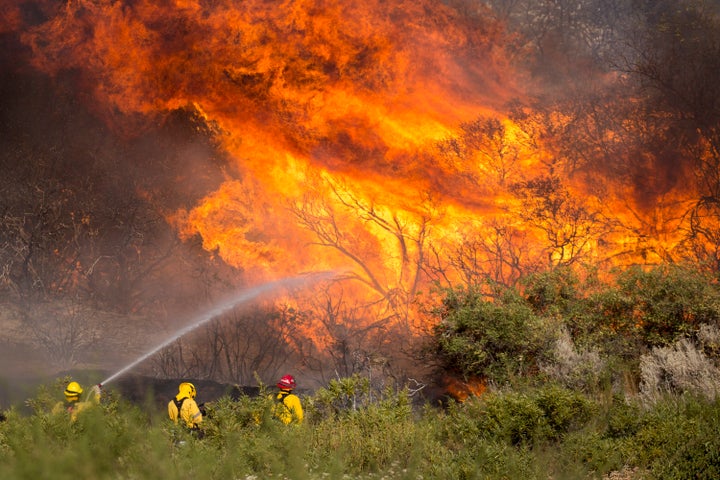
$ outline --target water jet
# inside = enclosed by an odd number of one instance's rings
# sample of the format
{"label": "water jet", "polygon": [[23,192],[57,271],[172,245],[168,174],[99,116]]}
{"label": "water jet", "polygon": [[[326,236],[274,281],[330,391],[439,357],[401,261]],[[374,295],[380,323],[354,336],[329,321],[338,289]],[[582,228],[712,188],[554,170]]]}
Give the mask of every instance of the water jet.
{"label": "water jet", "polygon": [[212,307],[196,315],[194,320],[168,338],[110,376],[98,384],[99,388],[105,386],[109,383],[138,365],[162,349],[168,346],[180,338],[211,320],[239,305],[267,293],[282,287],[298,287],[305,284],[331,278],[335,275],[334,272],[316,272],[269,282],[250,288],[217,303]]}

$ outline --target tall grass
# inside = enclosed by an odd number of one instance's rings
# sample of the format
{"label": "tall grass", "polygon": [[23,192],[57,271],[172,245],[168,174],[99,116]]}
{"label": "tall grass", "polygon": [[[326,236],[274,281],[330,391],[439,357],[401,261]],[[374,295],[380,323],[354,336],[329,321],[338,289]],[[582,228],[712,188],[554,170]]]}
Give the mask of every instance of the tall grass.
{"label": "tall grass", "polygon": [[649,405],[615,395],[608,398],[592,397],[551,383],[545,386],[512,391],[493,390],[463,403],[452,403],[445,408],[412,405],[406,392],[389,390],[347,409],[324,408],[330,404],[348,405],[325,390],[302,399],[307,407],[307,421],[301,426],[289,427],[272,420],[269,413],[273,403],[264,397],[232,399],[225,397],[209,405],[205,439],[198,439],[171,425],[164,413],[126,402],[111,394],[98,406],[81,414],[74,424],[63,415],[50,415],[51,396],[46,389],[29,401],[34,413],[24,415],[14,408],[6,412],[7,421],[0,423],[0,479],[190,479],[444,479],[562,479],[609,478],[611,472],[629,472],[625,478],[662,479],[699,479],[720,478],[720,400],[670,394]]}

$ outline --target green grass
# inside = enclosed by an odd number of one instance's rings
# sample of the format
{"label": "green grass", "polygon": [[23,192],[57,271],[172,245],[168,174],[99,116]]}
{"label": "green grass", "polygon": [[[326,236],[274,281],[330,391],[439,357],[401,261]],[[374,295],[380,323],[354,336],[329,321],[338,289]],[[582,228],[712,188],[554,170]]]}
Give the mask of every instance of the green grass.
{"label": "green grass", "polygon": [[34,413],[26,414],[14,409],[7,411],[7,421],[0,423],[0,479],[186,479],[399,479],[599,479],[613,471],[637,467],[635,479],[711,479],[720,475],[720,401],[689,397],[669,397],[646,409],[616,396],[606,400],[593,399],[552,385],[519,392],[488,391],[484,396],[444,408],[412,406],[406,394],[383,393],[353,409],[317,408],[328,404],[328,390],[303,399],[308,408],[306,424],[292,428],[273,421],[268,414],[271,404],[263,397],[222,398],[210,405],[205,438],[199,440],[175,428],[160,411],[150,411],[112,396],[71,424],[65,416],[48,414],[53,399],[46,389],[28,402]]}

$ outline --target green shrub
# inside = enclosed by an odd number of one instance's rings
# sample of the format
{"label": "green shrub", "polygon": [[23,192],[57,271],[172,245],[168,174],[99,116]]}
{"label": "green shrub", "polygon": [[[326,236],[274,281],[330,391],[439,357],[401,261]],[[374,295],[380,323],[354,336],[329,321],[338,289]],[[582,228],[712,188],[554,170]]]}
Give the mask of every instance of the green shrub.
{"label": "green shrub", "polygon": [[607,424],[606,437],[613,439],[625,438],[636,434],[640,427],[641,411],[639,406],[628,402],[620,395],[617,394],[612,397],[611,403],[607,411]]}
{"label": "green shrub", "polygon": [[380,396],[371,391],[369,378],[356,374],[352,376],[330,381],[327,387],[318,389],[305,407],[307,417],[311,421],[329,417],[370,405]]}
{"label": "green shrub", "polygon": [[553,334],[522,298],[513,290],[506,290],[503,296],[493,301],[485,300],[480,291],[470,290],[448,290],[442,308],[438,310],[441,320],[434,330],[433,349],[445,370],[465,378],[474,377],[485,378],[498,384],[503,384],[536,371],[538,359],[547,354],[551,346],[550,339]]}
{"label": "green shrub", "polygon": [[546,271],[535,273],[521,279],[524,288],[523,295],[535,312],[539,314],[553,316],[566,316],[575,311],[581,300],[580,282],[575,272],[567,267],[560,267]]}
{"label": "green shrub", "polygon": [[596,410],[596,405],[579,392],[553,385],[549,385],[539,389],[534,397],[536,403],[543,412],[549,428],[549,439],[558,440],[569,431],[583,427],[591,418]]}
{"label": "green shrub", "polygon": [[528,445],[546,441],[557,441],[573,428],[579,428],[586,424],[595,410],[594,404],[579,393],[551,385],[546,387],[528,392],[512,392],[489,394],[480,399],[479,430],[485,438],[504,439],[514,445]]}
{"label": "green shrub", "polygon": [[[0,422],[0,477],[12,479],[37,478],[153,479],[158,478],[248,479],[252,478],[378,480],[505,479],[600,478],[615,470],[642,471],[643,478],[682,479],[717,479],[720,447],[716,428],[720,423],[720,402],[686,396],[666,397],[645,410],[616,396],[609,405],[602,405],[575,391],[552,384],[520,391],[492,391],[464,403],[450,403],[445,410],[428,406],[415,411],[406,392],[384,391],[362,405],[316,416],[311,423],[290,427],[271,420],[268,413],[272,403],[266,396],[232,399],[225,397],[209,405],[211,413],[205,424],[207,435],[202,441],[190,435],[177,437],[164,411],[149,411],[114,398],[80,415],[74,424],[64,415],[52,415],[40,410],[24,417],[12,408],[6,422]],[[309,405],[329,401],[327,393],[302,399]],[[346,384],[362,384],[357,378]],[[44,399],[32,400],[38,406]]]}
{"label": "green shrub", "polygon": [[660,479],[711,479],[720,478],[720,440],[718,436],[718,425],[720,425],[720,402],[687,396],[680,397],[668,397],[658,402],[642,416],[641,426],[632,439],[632,448],[637,454],[638,463],[653,472],[653,477]]}
{"label": "green shrub", "polygon": [[677,265],[662,265],[649,270],[638,268],[631,268],[619,274],[616,279],[616,286],[597,296],[600,324],[627,337],[636,337],[646,348],[668,346],[684,336],[692,334],[703,324],[719,325],[720,321],[720,291],[715,283],[696,269]]}
{"label": "green shrub", "polygon": [[555,463],[553,467],[561,471],[566,471],[570,465],[575,469],[581,469],[585,471],[605,473],[621,469],[626,463],[629,457],[627,449],[621,440],[608,438],[598,431],[590,429],[586,430],[571,432],[566,435],[563,443],[550,449],[549,454],[554,456]]}
{"label": "green shrub", "polygon": [[523,393],[510,392],[501,394],[490,394],[481,400],[483,407],[479,420],[481,435],[486,439],[504,440],[513,445],[531,445],[538,440],[550,437],[550,427],[542,409],[537,404],[534,399]]}
{"label": "green shrub", "polygon": [[[407,392],[400,392],[397,396],[386,390],[384,395],[375,402],[358,407],[338,411],[333,415],[324,417],[315,421],[312,428],[313,464],[318,465],[331,460],[340,463],[351,472],[376,471],[397,466],[406,467],[414,452],[414,417]],[[312,405],[333,403],[328,397],[329,391],[323,390],[311,401]]]}

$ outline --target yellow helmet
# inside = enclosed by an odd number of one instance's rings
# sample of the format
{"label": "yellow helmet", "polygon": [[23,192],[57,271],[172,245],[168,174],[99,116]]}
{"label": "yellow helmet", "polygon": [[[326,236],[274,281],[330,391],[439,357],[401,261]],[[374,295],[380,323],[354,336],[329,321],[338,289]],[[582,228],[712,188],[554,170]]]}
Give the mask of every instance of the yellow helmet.
{"label": "yellow helmet", "polygon": [[179,392],[178,396],[181,397],[188,396],[186,397],[195,398],[196,396],[196,390],[193,384],[188,382],[184,382],[179,385]]}
{"label": "yellow helmet", "polygon": [[83,389],[82,388],[78,382],[72,381],[67,386],[64,392],[65,396],[70,397],[76,397],[82,394],[83,393]]}

